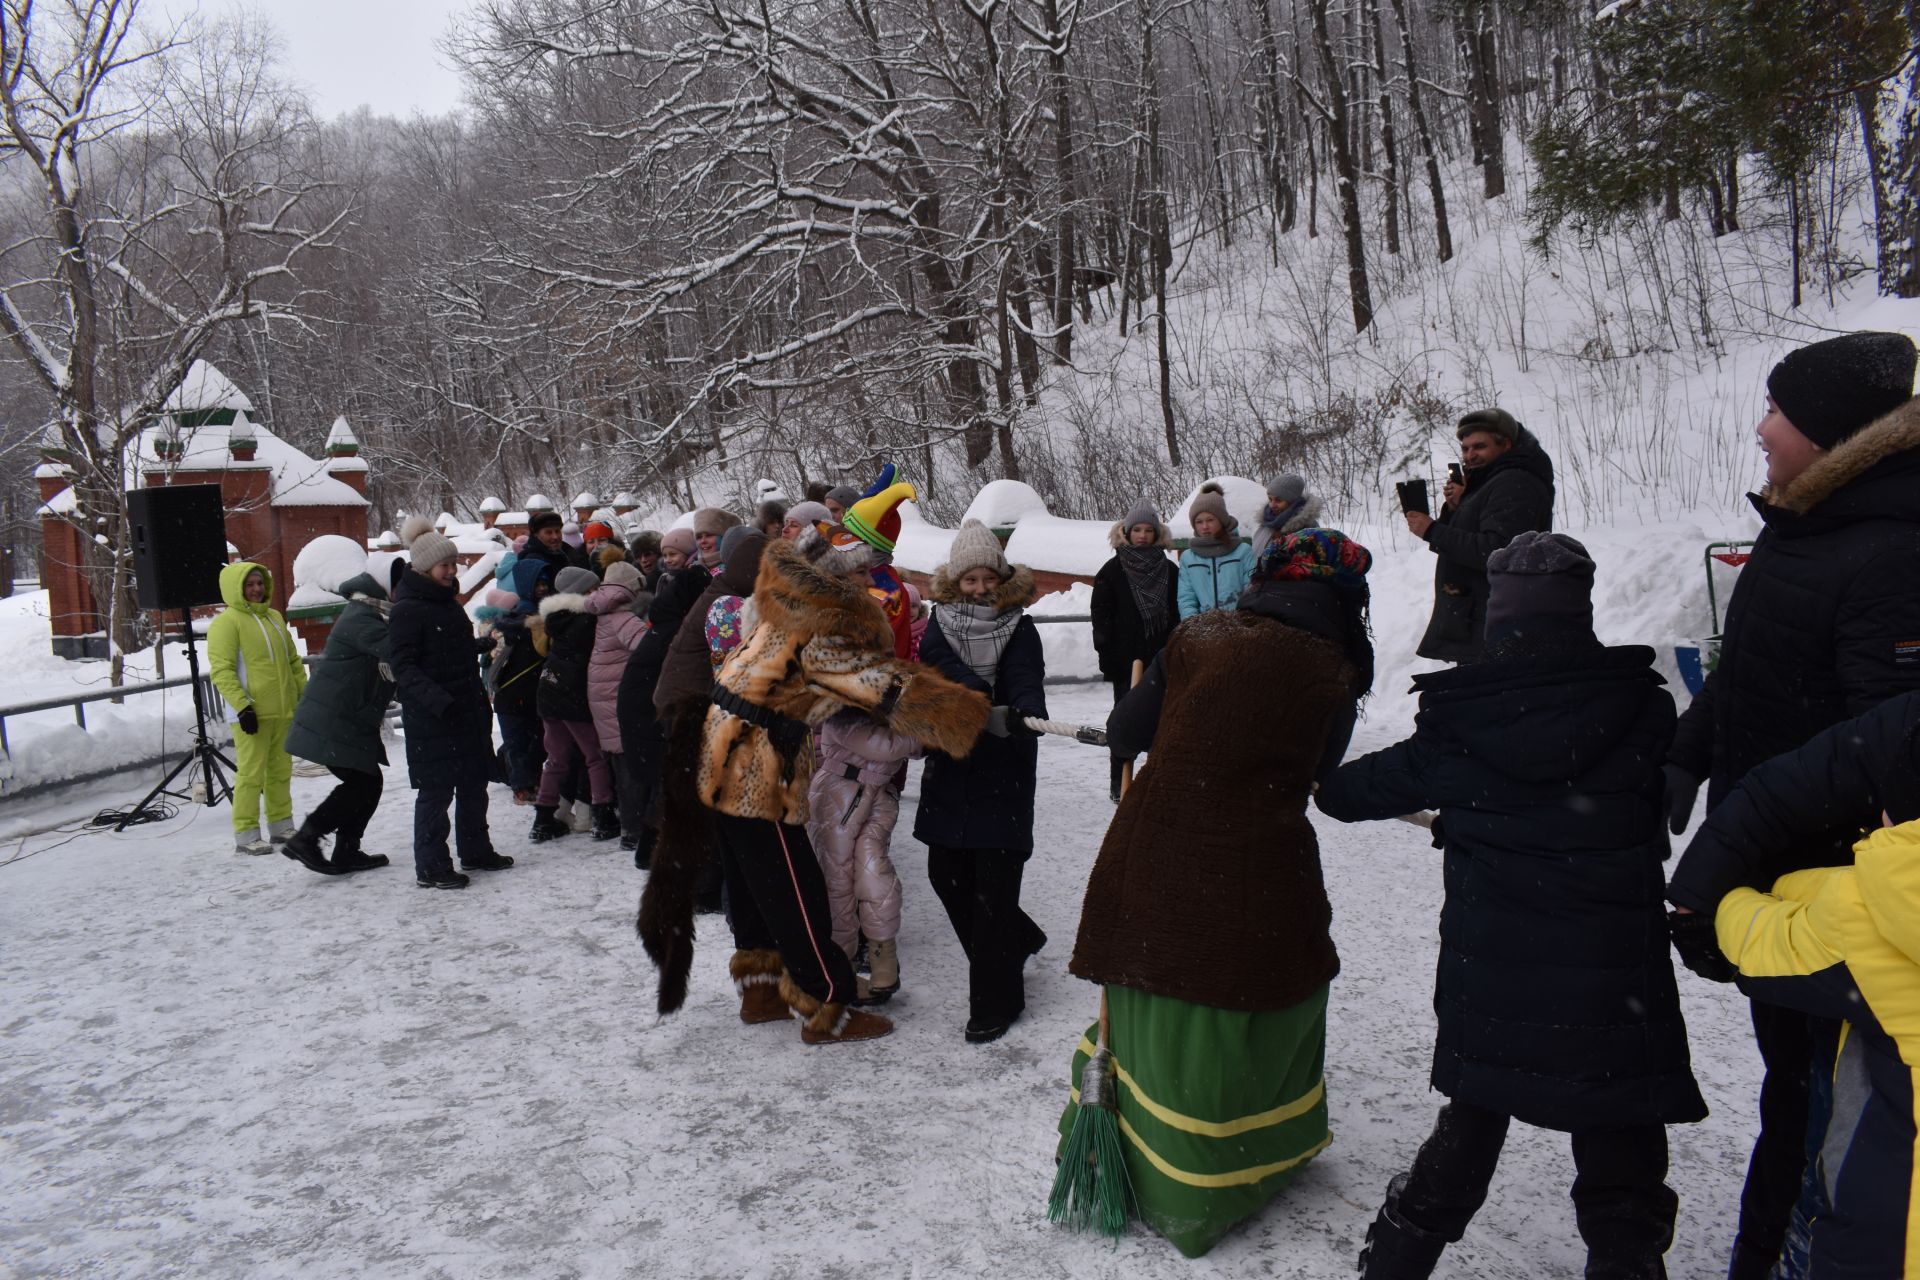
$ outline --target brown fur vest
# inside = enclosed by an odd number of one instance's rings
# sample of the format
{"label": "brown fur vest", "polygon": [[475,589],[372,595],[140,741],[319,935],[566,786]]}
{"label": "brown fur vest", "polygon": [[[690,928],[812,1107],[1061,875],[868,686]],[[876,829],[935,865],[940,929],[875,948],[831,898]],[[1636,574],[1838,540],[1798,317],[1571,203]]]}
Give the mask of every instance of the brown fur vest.
{"label": "brown fur vest", "polygon": [[1214,1007],[1253,1011],[1290,1008],[1332,979],[1338,970],[1315,834],[1306,812],[1312,778],[1337,711],[1351,702],[1352,670],[1333,643],[1248,611],[1211,611],[1178,627],[1166,648],[1166,697],[1147,764],[1119,805],[1091,874],[1070,969],[1077,976]]}

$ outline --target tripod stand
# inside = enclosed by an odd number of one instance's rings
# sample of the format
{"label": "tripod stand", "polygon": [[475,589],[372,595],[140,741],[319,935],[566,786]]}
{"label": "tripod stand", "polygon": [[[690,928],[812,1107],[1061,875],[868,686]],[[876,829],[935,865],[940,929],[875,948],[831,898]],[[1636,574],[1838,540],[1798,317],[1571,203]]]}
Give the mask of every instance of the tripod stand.
{"label": "tripod stand", "polygon": [[[192,801],[193,769],[200,769],[204,785],[204,803],[210,807],[232,798],[232,786],[226,771],[236,768],[211,741],[207,731],[206,695],[200,672],[190,609],[182,608],[181,613],[186,645],[195,716],[194,740],[188,751],[140,802],[131,809],[115,828],[116,832],[124,830],[159,796],[166,795],[182,800]],[[183,793],[169,788],[183,772],[187,773],[188,791]]]}

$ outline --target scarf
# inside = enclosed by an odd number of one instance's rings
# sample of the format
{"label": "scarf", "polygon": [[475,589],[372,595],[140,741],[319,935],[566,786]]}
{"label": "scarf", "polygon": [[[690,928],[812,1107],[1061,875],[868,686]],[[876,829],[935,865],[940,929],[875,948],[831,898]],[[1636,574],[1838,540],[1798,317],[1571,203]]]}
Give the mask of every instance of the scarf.
{"label": "scarf", "polygon": [[1217,558],[1230,553],[1238,546],[1241,540],[1237,532],[1230,532],[1223,538],[1205,538],[1196,536],[1189,541],[1189,550],[1202,558]]}
{"label": "scarf", "polygon": [[1169,591],[1165,567],[1168,563],[1163,550],[1158,547],[1121,546],[1117,552],[1148,640],[1155,639],[1167,629],[1169,609]]}
{"label": "scarf", "polygon": [[942,633],[960,658],[991,690],[995,685],[998,667],[1005,648],[1024,613],[1022,608],[1012,608],[1002,612],[990,605],[960,604],[941,604],[936,612]]}

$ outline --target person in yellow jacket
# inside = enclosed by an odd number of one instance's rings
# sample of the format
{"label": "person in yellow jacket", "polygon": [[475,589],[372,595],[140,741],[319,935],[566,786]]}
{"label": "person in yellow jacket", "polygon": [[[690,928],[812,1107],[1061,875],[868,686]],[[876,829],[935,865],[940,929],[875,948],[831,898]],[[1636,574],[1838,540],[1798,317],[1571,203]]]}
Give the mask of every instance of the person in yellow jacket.
{"label": "person in yellow jacket", "polygon": [[[212,680],[228,707],[229,720],[234,726],[237,771],[232,798],[236,850],[265,855],[295,832],[290,785],[292,764],[284,743],[306,681],[305,669],[283,616],[268,605],[274,585],[270,572],[258,563],[242,561],[226,566],[220,573],[221,594],[227,608],[212,621],[206,634]],[[261,835],[261,804],[265,797],[266,839]]]}
{"label": "person in yellow jacket", "polygon": [[1809,1142],[1811,1161],[1774,1276],[1789,1280],[1885,1280],[1901,1276],[1920,1277],[1920,1209],[1915,1186],[1916,1077],[1920,1075],[1920,820],[1882,828],[1854,846],[1855,865],[1801,870],[1777,879],[1770,892],[1737,887],[1720,900],[1715,919],[1718,942],[1749,997],[1840,1021],[1837,1036],[1815,1048]]}

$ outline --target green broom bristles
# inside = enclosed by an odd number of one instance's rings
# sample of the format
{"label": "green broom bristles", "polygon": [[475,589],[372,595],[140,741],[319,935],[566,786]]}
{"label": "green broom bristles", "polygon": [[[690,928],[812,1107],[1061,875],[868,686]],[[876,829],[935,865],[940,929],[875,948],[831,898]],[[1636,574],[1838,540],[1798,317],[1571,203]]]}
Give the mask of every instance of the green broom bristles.
{"label": "green broom bristles", "polygon": [[1111,1055],[1103,1045],[1090,1056],[1082,1072],[1080,1102],[1062,1150],[1048,1206],[1048,1218],[1080,1232],[1092,1228],[1117,1240],[1126,1230],[1133,1209],[1133,1195],[1125,1166],[1110,1076]]}

